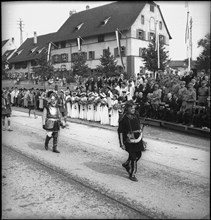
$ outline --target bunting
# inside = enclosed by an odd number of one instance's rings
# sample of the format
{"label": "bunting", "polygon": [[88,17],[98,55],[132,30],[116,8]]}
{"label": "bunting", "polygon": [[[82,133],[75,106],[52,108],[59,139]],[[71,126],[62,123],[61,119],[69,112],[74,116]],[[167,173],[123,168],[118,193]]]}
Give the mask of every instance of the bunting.
{"label": "bunting", "polygon": [[48,49],[47,58],[47,62],[49,62],[50,58],[51,44],[52,46],[51,42],[49,42]]}
{"label": "bunting", "polygon": [[120,37],[121,32],[117,29],[115,32],[116,36],[118,50],[120,57],[123,69],[125,69],[125,67],[123,61],[121,50],[121,46]]}

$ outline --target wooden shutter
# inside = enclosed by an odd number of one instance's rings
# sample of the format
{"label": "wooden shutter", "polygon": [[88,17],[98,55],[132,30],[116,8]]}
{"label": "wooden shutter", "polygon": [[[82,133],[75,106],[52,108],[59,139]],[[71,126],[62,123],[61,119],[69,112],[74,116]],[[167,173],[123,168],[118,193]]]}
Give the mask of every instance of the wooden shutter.
{"label": "wooden shutter", "polygon": [[114,48],[114,57],[117,57],[118,55],[118,48]]}
{"label": "wooden shutter", "polygon": [[136,32],[136,38],[139,39],[139,33],[140,29],[137,29]]}
{"label": "wooden shutter", "polygon": [[142,57],[143,53],[143,52],[142,48],[139,48],[139,56]]}

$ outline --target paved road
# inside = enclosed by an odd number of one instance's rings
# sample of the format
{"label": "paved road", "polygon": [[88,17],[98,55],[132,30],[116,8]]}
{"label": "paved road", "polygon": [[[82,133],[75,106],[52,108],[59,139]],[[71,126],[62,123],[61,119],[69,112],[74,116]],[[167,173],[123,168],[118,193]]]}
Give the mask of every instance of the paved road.
{"label": "paved road", "polygon": [[123,201],[126,205],[133,206],[142,213],[152,218],[194,218],[198,219],[209,215],[210,206],[210,154],[209,149],[206,145],[192,147],[181,144],[168,142],[145,137],[148,144],[147,151],[143,155],[138,165],[138,170],[137,177],[140,182],[131,182],[128,178],[126,171],[121,167],[121,163],[127,158],[127,153],[119,148],[117,135],[115,130],[104,129],[97,127],[89,126],[77,123],[69,123],[69,129],[61,130],[59,145],[60,154],[51,153],[51,150],[45,151],[43,146],[44,144],[45,133],[42,129],[40,116],[36,119],[32,118],[28,118],[27,114],[23,112],[13,111],[12,121],[14,132],[3,131],[2,141],[4,145],[24,154],[41,163],[52,168],[59,172],[96,190],[119,201]]}
{"label": "paved road", "polygon": [[3,163],[2,172],[2,218],[5,219],[55,219],[85,218],[88,216],[96,220],[99,216],[106,219],[111,218],[140,219],[146,219],[146,216],[143,215],[93,190],[82,185],[78,182],[59,174],[53,170],[46,167],[18,153],[10,148],[3,146],[2,148],[3,158],[2,165]]}

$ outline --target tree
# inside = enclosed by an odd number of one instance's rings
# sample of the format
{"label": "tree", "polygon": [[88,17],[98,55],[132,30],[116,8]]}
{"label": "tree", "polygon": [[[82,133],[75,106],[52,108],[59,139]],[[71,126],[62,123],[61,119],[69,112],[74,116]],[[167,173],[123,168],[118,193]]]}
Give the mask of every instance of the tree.
{"label": "tree", "polygon": [[101,55],[100,62],[101,64],[97,66],[98,71],[104,74],[108,77],[109,76],[115,76],[116,74],[117,66],[117,62],[113,55],[111,55],[109,48],[109,46],[107,50],[106,49],[103,55]]}
{"label": "tree", "polygon": [[[149,44],[148,48],[144,48],[143,51],[142,57],[144,61],[145,66],[148,70],[153,71],[153,72],[158,71],[158,55],[156,50],[155,52],[155,40],[150,43]],[[165,48],[163,43],[161,42],[160,41],[159,46],[160,62],[160,66],[159,70],[165,70],[166,67],[168,63],[168,51],[165,51]]]}
{"label": "tree", "polygon": [[209,33],[205,35],[205,38],[199,40],[198,43],[198,47],[204,48],[203,49],[203,50],[200,54],[198,58],[197,56],[196,66],[198,70],[202,70],[203,69],[207,72],[210,68],[210,33]]}
{"label": "tree", "polygon": [[73,56],[73,61],[72,59],[73,65],[73,74],[76,75],[76,74],[83,77],[88,77],[90,75],[90,71],[87,64],[86,63],[86,58],[84,53],[82,52],[78,53],[77,55]]}
{"label": "tree", "polygon": [[40,76],[41,78],[41,80],[46,80],[50,79],[53,74],[54,70],[54,69],[53,65],[49,64],[49,62],[47,62],[47,52],[45,51],[41,53],[41,56],[40,56],[36,59],[33,61],[35,65],[32,69],[35,75],[36,76]]}

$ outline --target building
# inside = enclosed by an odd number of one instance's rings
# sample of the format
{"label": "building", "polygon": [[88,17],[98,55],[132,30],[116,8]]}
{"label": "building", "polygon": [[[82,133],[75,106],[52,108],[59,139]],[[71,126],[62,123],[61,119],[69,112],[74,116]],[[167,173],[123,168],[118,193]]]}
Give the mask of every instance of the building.
{"label": "building", "polygon": [[10,57],[9,61],[12,67],[8,72],[9,77],[12,78],[20,78],[31,79],[32,77],[33,71],[33,67],[37,65],[36,63],[36,59],[39,59],[42,55],[44,52],[45,54],[47,49],[48,51],[48,45],[52,38],[54,34],[54,33],[39,36],[38,37],[36,32],[34,32],[34,37],[30,38],[27,38],[22,44],[15,52],[11,58]]}
{"label": "building", "polygon": [[[72,67],[72,58],[78,53],[83,53],[87,61],[89,68],[94,72],[96,69],[97,65],[100,65],[100,59],[103,54],[108,48],[117,61],[117,65],[125,71],[126,71],[129,76],[133,76],[140,72],[140,69],[144,67],[142,56],[142,52],[155,37],[158,33],[160,41],[163,41],[168,52],[169,41],[171,37],[160,9],[159,5],[149,1],[138,1],[134,2],[128,1],[124,2],[116,2],[91,9],[87,5],[86,10],[79,12],[71,11],[69,17],[55,34],[49,34],[49,39],[47,40],[51,49],[50,57],[50,61],[57,70],[61,70],[63,69],[70,70]],[[27,46],[32,48],[32,41],[28,39],[26,40],[31,42],[30,44],[23,43],[22,48],[18,48],[17,55],[10,60],[13,63],[30,61],[33,55],[28,52],[32,49],[25,47]],[[24,71],[31,71],[30,66]],[[37,42],[39,45],[39,36]]]}

